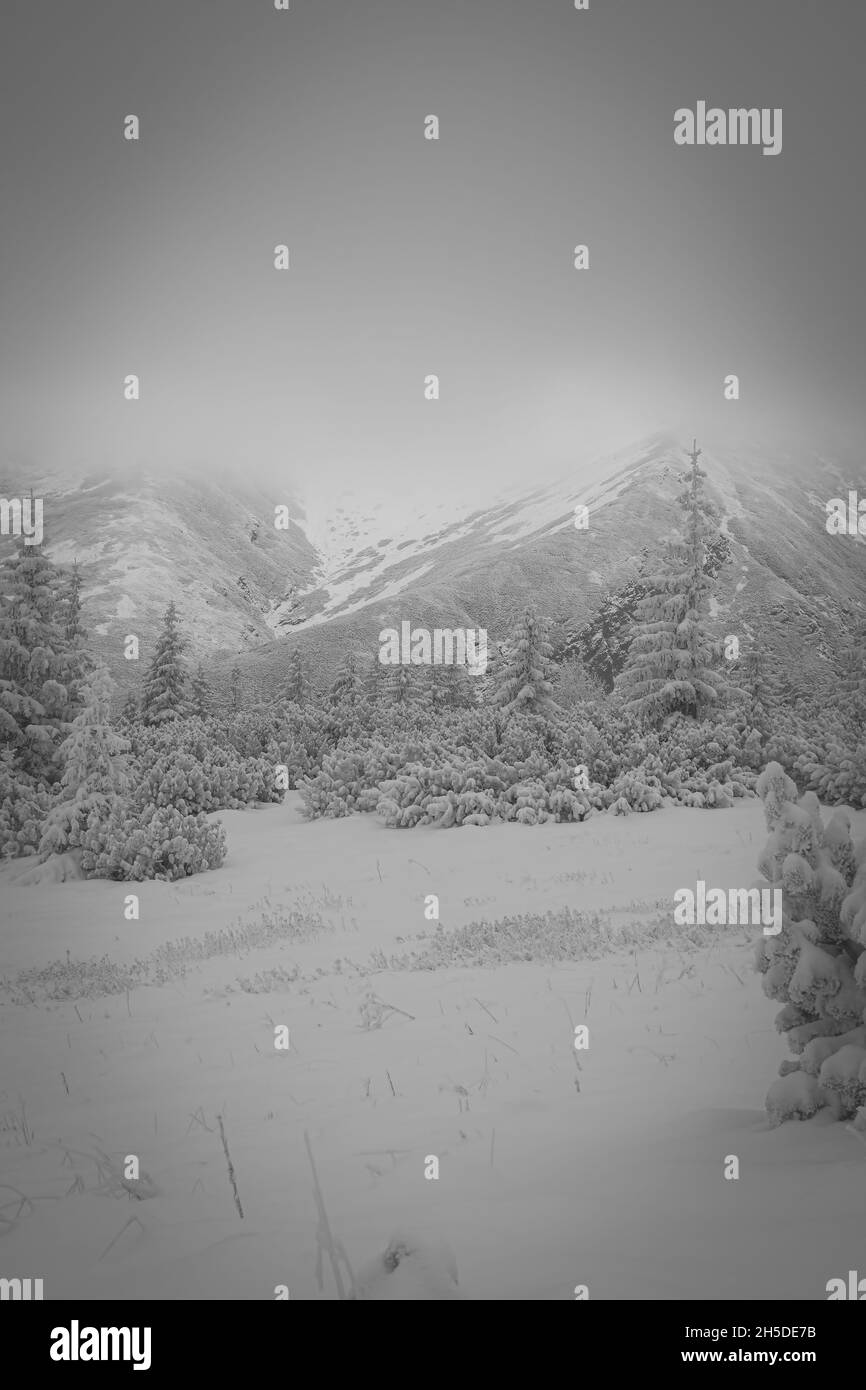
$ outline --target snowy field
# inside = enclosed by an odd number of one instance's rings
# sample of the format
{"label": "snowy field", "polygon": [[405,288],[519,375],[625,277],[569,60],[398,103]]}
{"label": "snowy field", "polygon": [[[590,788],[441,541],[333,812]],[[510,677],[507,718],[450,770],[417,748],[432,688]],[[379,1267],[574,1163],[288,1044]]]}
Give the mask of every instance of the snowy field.
{"label": "snowy field", "polygon": [[[304,1134],[309,1136],[332,1230],[356,1272],[399,1231],[442,1236],[455,1252],[462,1298],[571,1300],[584,1283],[591,1299],[824,1299],[827,1279],[864,1266],[866,1214],[866,1145],[844,1125],[826,1119],[768,1129],[762,1102],[786,1049],[751,964],[758,928],[706,928],[706,943],[695,947],[673,923],[672,900],[677,887],[750,885],[766,831],[757,799],[718,811],[676,810],[558,825],[391,831],[372,816],[304,823],[292,793],[283,805],[221,814],[230,849],[223,868],[178,883],[85,881],[21,886],[22,862],[0,870],[3,905],[0,1030],[0,1274],[45,1278],[45,1298],[272,1299],[279,1284],[296,1300],[337,1297],[329,1262],[317,1287],[317,1213]],[[572,961],[469,965],[456,956],[434,969],[395,968],[391,957],[421,951],[437,929],[423,914],[426,894],[439,895],[441,932],[521,913],[580,912],[589,956]],[[126,1155],[138,1155],[143,1176],[130,1194],[120,1180]],[[222,1117],[244,1219],[237,1212],[216,1116]],[[140,921],[124,920],[128,892],[140,897]],[[572,1047],[576,1024],[589,1025],[589,1049]],[[279,1024],[291,1030],[288,1051],[274,1048]],[[723,1177],[728,1155],[739,1157],[739,1180]],[[425,1178],[431,1156],[439,1159],[439,1179]]]}

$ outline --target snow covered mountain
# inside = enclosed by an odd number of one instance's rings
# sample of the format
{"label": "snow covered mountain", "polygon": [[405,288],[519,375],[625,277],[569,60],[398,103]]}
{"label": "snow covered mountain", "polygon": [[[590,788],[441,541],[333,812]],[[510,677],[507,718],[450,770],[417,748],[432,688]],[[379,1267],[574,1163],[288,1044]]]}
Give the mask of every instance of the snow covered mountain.
{"label": "snow covered mountain", "polygon": [[[518,610],[531,597],[553,620],[557,652],[591,651],[596,628],[626,623],[641,579],[679,518],[674,501],[690,441],[659,434],[580,468],[580,474],[486,498],[479,483],[455,494],[376,498],[363,491],[328,502],[228,479],[65,477],[26,478],[45,499],[45,534],[50,553],[64,564],[77,558],[84,578],[85,617],[96,646],[122,684],[135,684],[140,674],[121,658],[125,634],[138,633],[144,659],[170,597],[176,600],[192,648],[220,687],[236,659],[252,690],[271,691],[282,679],[291,645],[302,645],[319,680],[328,680],[348,648],[373,656],[380,629],[407,619],[422,626],[486,628],[493,642],[506,637]],[[720,630],[761,644],[806,680],[830,679],[866,601],[866,538],[827,534],[825,503],[856,488],[866,496],[866,470],[859,458],[829,460],[804,450],[795,453],[758,445],[732,450],[705,448],[701,458],[721,529],[714,614]],[[289,530],[274,527],[274,507],[289,506]],[[3,496],[21,495],[22,480],[0,479]],[[586,528],[575,525],[578,506],[587,508]]]}
{"label": "snow covered mountain", "polygon": [[[419,503],[406,523],[369,499],[313,520],[308,535],[320,556],[311,586],[291,607],[277,606],[270,616],[275,630],[301,645],[326,680],[348,646],[372,656],[380,629],[407,619],[421,626],[487,627],[492,642],[506,637],[518,610],[532,597],[553,620],[557,654],[591,651],[594,625],[612,613],[625,631],[642,573],[651,570],[663,540],[679,523],[675,500],[691,442],[657,434],[581,469],[581,479],[567,477],[527,490],[514,489],[483,505],[476,497],[439,499],[430,509]],[[798,453],[757,444],[732,450],[704,448],[701,459],[722,535],[714,558],[718,570],[713,612],[720,634],[738,634],[742,648],[758,641],[773,663],[796,671],[800,684],[831,680],[866,602],[866,539],[826,533],[826,501],[856,488],[866,494],[866,470],[859,458],[828,460],[804,449]],[[267,688],[286,664],[282,644],[252,652],[247,660]],[[576,507],[588,508],[587,528],[577,526]]]}
{"label": "snow covered mountain", "polygon": [[[0,476],[0,495],[10,498],[30,489],[43,500],[45,545],[50,555],[60,564],[78,563],[82,576],[85,620],[95,649],[123,684],[135,683],[138,673],[122,656],[124,635],[137,634],[145,660],[170,598],[176,601],[193,654],[206,660],[225,650],[237,651],[270,639],[269,615],[275,604],[288,600],[294,587],[308,586],[317,558],[295,518],[303,518],[298,501],[289,494],[276,498],[268,489],[240,482],[144,475],[133,477],[51,475],[14,477]],[[289,508],[289,529],[276,530],[274,509],[279,503]],[[3,538],[4,551],[13,542]]]}

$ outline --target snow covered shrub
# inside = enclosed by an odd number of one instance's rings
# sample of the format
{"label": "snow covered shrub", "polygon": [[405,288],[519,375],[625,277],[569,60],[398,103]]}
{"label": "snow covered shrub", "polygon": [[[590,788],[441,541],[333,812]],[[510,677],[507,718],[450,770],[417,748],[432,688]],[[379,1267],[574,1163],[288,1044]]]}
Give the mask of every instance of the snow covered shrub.
{"label": "snow covered shrub", "polygon": [[802,754],[795,761],[796,770],[810,790],[814,790],[821,800],[833,804],[843,803],[856,807],[866,807],[866,741],[861,741],[852,749],[837,737],[826,737],[817,754]]}
{"label": "snow covered shrub", "polygon": [[770,763],[757,782],[770,835],[758,863],[764,878],[783,891],[783,925],[779,935],[761,938],[755,958],[766,996],[784,1004],[775,1021],[799,1061],[783,1063],[766,1100],[768,1114],[776,1124],[790,1117],[804,1118],[829,1105],[837,1117],[851,1116],[866,1103],[866,892],[866,841],[852,845],[848,812],[839,809],[825,825],[814,791],[797,798],[797,787],[778,762]]}
{"label": "snow covered shrub", "polygon": [[509,789],[508,799],[514,806],[514,821],[527,825],[535,825],[545,823],[549,818],[547,807],[547,791],[543,784],[536,779],[520,783]]}
{"label": "snow covered shrub", "polygon": [[[725,807],[755,790],[755,733],[744,720],[700,724],[681,716],[671,717],[660,730],[642,730],[635,716],[604,706],[589,718],[581,710],[543,715],[479,707],[419,713],[415,705],[372,705],[363,700],[352,708],[343,705],[344,723],[319,725],[325,741],[306,751],[309,761],[296,778],[307,818],[377,810],[389,825],[407,828],[417,824],[455,825],[517,820],[525,824],[578,820],[622,802],[617,812],[658,810],[668,800],[699,807]],[[291,763],[284,729],[272,733],[284,763]],[[577,786],[575,775],[578,766],[587,768],[586,787]]]}
{"label": "snow covered shrub", "polygon": [[212,748],[207,750],[201,762],[187,752],[164,752],[153,762],[139,784],[138,793],[141,799],[162,806],[173,805],[185,812],[210,811],[281,799],[283,793],[276,788],[274,763],[264,757],[240,759],[233,749]]}
{"label": "snow covered shrub", "polygon": [[396,777],[382,781],[376,810],[389,827],[410,828],[417,824],[431,824],[443,828],[465,825],[486,825],[498,819],[536,826],[552,819],[558,821],[580,821],[592,813],[592,796],[601,797],[600,786],[577,792],[570,785],[574,771],[565,764],[546,772],[536,753],[516,767],[508,767],[501,758],[464,758],[452,755],[434,766],[412,762]]}
{"label": "snow covered shrub", "polygon": [[662,791],[658,779],[647,773],[643,766],[632,771],[624,773],[616,778],[603,797],[610,814],[627,814],[631,811],[648,812],[662,807]]}
{"label": "snow covered shrub", "polygon": [[364,776],[364,757],[358,752],[347,752],[339,751],[325,756],[321,771],[312,778],[303,779],[300,786],[305,818],[310,819],[320,816],[334,818],[346,816],[359,809],[364,791],[369,789]]}
{"label": "snow covered shrub", "polygon": [[275,765],[286,760],[277,756],[280,750],[277,744],[270,745],[270,754],[240,752],[228,733],[214,721],[192,718],[174,720],[159,728],[138,730],[133,735],[135,799],[142,804],[175,805],[184,812],[211,811],[282,799],[283,793],[276,785]]}
{"label": "snow covered shrub", "polygon": [[419,823],[435,824],[443,827],[465,824],[488,824],[496,814],[496,793],[504,788],[504,783],[492,769],[496,764],[481,759],[472,764],[458,757],[453,757],[434,767],[415,762],[408,764],[398,776],[384,780],[380,785],[380,795],[376,807],[377,814],[392,828],[410,828]]}
{"label": "snow covered shrub", "polygon": [[56,801],[56,790],[51,790],[15,766],[11,749],[4,749],[0,754],[0,857],[7,859],[35,853],[42,837],[44,820]]}
{"label": "snow covered shrub", "polygon": [[219,822],[211,823],[202,812],[194,814],[185,813],[173,806],[156,806],[151,804],[141,810],[117,805],[108,820],[86,827],[81,840],[81,869],[90,876],[120,880],[177,879],[217,867],[222,863],[226,852],[225,830]]}

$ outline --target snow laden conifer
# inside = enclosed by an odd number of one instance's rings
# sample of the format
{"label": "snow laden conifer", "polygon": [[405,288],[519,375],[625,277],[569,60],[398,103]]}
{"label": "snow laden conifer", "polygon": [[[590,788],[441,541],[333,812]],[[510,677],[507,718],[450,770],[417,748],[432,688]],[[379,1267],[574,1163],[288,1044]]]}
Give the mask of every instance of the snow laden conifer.
{"label": "snow laden conifer", "polygon": [[589,671],[580,657],[575,656],[562,664],[558,670],[554,690],[558,704],[564,709],[570,710],[579,709],[589,704],[599,702],[605,698],[605,690],[601,681]]}
{"label": "snow laden conifer", "polygon": [[290,653],[286,683],[284,690],[284,700],[302,706],[307,703],[310,693],[310,683],[303,660],[300,649],[296,647]]}
{"label": "snow laden conifer", "polygon": [[861,731],[866,727],[866,619],[858,619],[853,623],[851,635],[845,645],[844,666],[841,683],[843,711],[855,728]]}
{"label": "snow laden conifer", "polygon": [[165,614],[163,629],[158,640],[156,649],[144,682],[141,706],[143,721],[150,725],[160,725],[186,713],[185,690],[186,674],[183,657],[187,644],[178,627],[178,617],[175,604],[172,600]]}
{"label": "snow laden conifer", "polygon": [[82,620],[82,606],[81,602],[82,578],[76,561],[67,582],[62,611],[65,640],[69,649],[70,673],[68,689],[71,702],[77,709],[83,702],[82,688],[94,670],[94,664],[87,651],[87,635]]}
{"label": "snow laden conifer", "polygon": [[242,705],[242,692],[241,673],[239,668],[236,663],[231,669],[230,674],[230,681],[229,700],[231,712],[235,714],[239,713]]}
{"label": "snow laden conifer", "polygon": [[746,711],[750,724],[759,731],[762,737],[766,737],[770,729],[769,709],[770,703],[770,692],[768,676],[768,664],[761,642],[753,642],[742,657],[735,672],[737,683],[742,692]]}
{"label": "snow laden conifer", "polygon": [[411,704],[412,698],[411,674],[408,668],[400,665],[394,666],[389,665],[385,669],[384,679],[380,691],[380,703],[386,706],[405,706]]}
{"label": "snow laden conifer", "polygon": [[523,713],[546,715],[552,713],[556,706],[553,696],[553,678],[555,671],[552,645],[549,639],[550,621],[538,615],[534,605],[530,604],[523,612],[510,638],[507,649],[500,657],[494,669],[495,686],[494,701],[506,714]]}
{"label": "snow laden conifer", "polygon": [[353,709],[360,699],[362,692],[361,682],[357,667],[356,655],[349,651],[346,655],[328,694],[328,703],[332,709]]}
{"label": "snow laden conifer", "polygon": [[120,713],[119,722],[122,726],[130,727],[138,722],[140,715],[139,701],[133,692],[129,690]]}
{"label": "snow laden conifer", "polygon": [[458,663],[435,665],[431,668],[431,696],[433,708],[437,710],[453,710],[473,707],[476,703],[476,684],[479,678],[470,674],[466,666]]}
{"label": "snow laden conifer", "polygon": [[790,1118],[807,1118],[827,1105],[837,1118],[855,1117],[855,1126],[866,1131],[866,839],[854,846],[849,811],[839,807],[825,823],[814,791],[798,798],[796,786],[778,762],[770,762],[758,780],[769,837],[758,864],[763,877],[782,892],[782,930],[759,941],[756,968],[762,973],[764,994],[782,1004],[775,1027],[786,1035],[795,1059],[782,1062],[778,1079],[771,1085],[765,1105],[774,1124]]}
{"label": "snow laden conifer", "polygon": [[12,753],[14,766],[26,776],[49,782],[57,781],[60,769],[55,759],[56,749],[67,733],[77,709],[74,699],[74,685],[79,668],[64,626],[64,576],[41,546],[22,545],[4,561],[0,574],[0,742]]}
{"label": "snow laden conifer", "polygon": [[648,581],[650,592],[637,604],[635,627],[624,666],[614,686],[628,708],[652,724],[677,711],[697,719],[720,700],[728,686],[714,664],[719,656],[719,644],[710,635],[708,621],[711,581],[706,568],[706,547],[710,533],[709,512],[703,493],[704,471],[698,467],[699,449],[693,448],[686,487],[677,500],[685,514],[684,534],[669,542],[662,566]]}
{"label": "snow laden conifer", "polygon": [[206,718],[212,713],[213,701],[212,692],[204,674],[203,665],[199,663],[190,683],[190,692],[189,703],[190,711],[195,717]]}
{"label": "snow laden conifer", "polygon": [[40,856],[44,859],[53,854],[62,854],[80,847],[87,830],[106,824],[126,794],[128,786],[125,755],[129,749],[129,743],[114,732],[110,722],[113,683],[105,667],[97,667],[82,690],[84,707],[73,721],[71,731],[59,749],[63,765],[61,800],[48,813],[39,849]]}
{"label": "snow laden conifer", "polygon": [[398,664],[388,668],[384,683],[384,702],[393,706],[418,710],[430,706],[432,695],[429,672],[426,668],[409,666]]}
{"label": "snow laden conifer", "polygon": [[366,705],[373,709],[383,704],[386,698],[386,689],[388,674],[388,668],[380,662],[378,652],[365,664],[361,679],[362,685],[362,696]]}

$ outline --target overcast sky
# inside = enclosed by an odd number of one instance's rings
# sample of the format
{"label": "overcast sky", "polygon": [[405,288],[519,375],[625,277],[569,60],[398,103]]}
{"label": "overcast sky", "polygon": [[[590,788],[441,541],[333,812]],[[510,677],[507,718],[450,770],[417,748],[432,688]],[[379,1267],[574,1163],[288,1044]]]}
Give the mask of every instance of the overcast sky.
{"label": "overcast sky", "polygon": [[[588,451],[675,424],[711,444],[729,429],[799,436],[818,446],[863,433],[864,335],[862,69],[866,23],[864,0],[592,0],[589,12],[575,12],[571,0],[292,0],[288,14],[258,0],[4,0],[0,22],[0,407],[3,459],[22,467],[233,467],[336,488],[343,481],[408,490],[418,478],[527,480],[574,465]],[[783,153],[772,159],[756,148],[682,148],[673,143],[675,108],[696,105],[783,107]],[[142,401],[123,402],[123,377],[140,374]],[[741,401],[722,400],[724,375],[740,375]],[[273,270],[273,246],[290,245],[291,271]],[[573,270],[575,243],[589,243],[590,271]],[[423,378],[438,372],[442,399],[424,401]],[[141,117],[140,142],[122,139],[126,114]],[[441,120],[439,143],[423,139],[425,115]]]}

